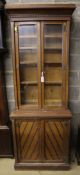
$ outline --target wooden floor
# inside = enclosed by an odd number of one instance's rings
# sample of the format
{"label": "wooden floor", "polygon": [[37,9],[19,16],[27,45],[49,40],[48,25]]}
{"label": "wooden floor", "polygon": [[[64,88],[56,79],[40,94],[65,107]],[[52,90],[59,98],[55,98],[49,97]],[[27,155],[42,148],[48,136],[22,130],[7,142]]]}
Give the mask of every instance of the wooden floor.
{"label": "wooden floor", "polygon": [[76,163],[72,166],[71,170],[67,171],[15,171],[14,168],[14,159],[0,159],[0,175],[80,175],[80,166],[77,166]]}

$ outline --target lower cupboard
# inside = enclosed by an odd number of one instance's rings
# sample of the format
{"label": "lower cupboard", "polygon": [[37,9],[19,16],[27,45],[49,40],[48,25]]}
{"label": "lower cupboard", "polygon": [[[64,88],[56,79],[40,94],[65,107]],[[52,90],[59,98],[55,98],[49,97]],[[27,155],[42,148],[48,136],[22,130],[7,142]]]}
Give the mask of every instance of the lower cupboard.
{"label": "lower cupboard", "polygon": [[67,169],[70,167],[69,164],[69,145],[70,125],[70,119],[62,119],[58,118],[60,119],[14,119],[12,120],[13,126],[14,145],[15,153],[15,157],[16,161],[15,166],[16,169],[20,168],[23,169],[28,169],[43,168],[57,169],[58,167],[62,168]]}

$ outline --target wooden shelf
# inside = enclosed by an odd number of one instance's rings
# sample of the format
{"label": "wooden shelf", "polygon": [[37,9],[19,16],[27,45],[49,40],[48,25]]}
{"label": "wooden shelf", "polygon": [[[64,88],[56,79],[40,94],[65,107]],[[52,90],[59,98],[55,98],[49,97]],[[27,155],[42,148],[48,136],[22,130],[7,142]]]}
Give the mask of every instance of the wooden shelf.
{"label": "wooden shelf", "polygon": [[62,33],[55,33],[48,35],[46,33],[45,38],[62,38]]}
{"label": "wooden shelf", "polygon": [[[50,85],[48,84],[53,85],[62,85],[62,81],[46,81],[44,82],[46,85]],[[19,84],[24,85],[29,85],[27,84],[31,85],[35,85],[39,82],[35,81],[23,81]]]}
{"label": "wooden shelf", "polygon": [[45,81],[44,83],[47,85],[62,85],[62,81]]}
{"label": "wooden shelf", "polygon": [[32,64],[37,65],[37,62],[33,61],[34,62],[30,61],[21,61],[20,64],[23,65],[34,65]]}
{"label": "wooden shelf", "polygon": [[19,35],[19,38],[25,39],[24,38],[26,39],[27,38],[37,38],[37,35]]}
{"label": "wooden shelf", "polygon": [[45,64],[51,64],[51,66],[55,65],[58,66],[62,66],[62,62],[55,62],[45,61]]}
{"label": "wooden shelf", "polygon": [[38,100],[23,100],[21,101],[25,104],[29,104],[27,105],[32,104],[33,105],[38,104]]}
{"label": "wooden shelf", "polygon": [[22,85],[37,85],[39,83],[36,81],[23,81],[19,83]]}
{"label": "wooden shelf", "polygon": [[48,48],[47,50],[45,47],[45,54],[57,54],[61,55],[62,58],[62,48],[60,49],[52,49],[54,48],[50,49]]}
{"label": "wooden shelf", "polygon": [[33,50],[38,48],[36,47],[19,47],[20,50],[27,50],[32,49]]}
{"label": "wooden shelf", "polygon": [[62,49],[61,45],[54,45],[51,47],[52,46],[48,47],[43,48],[46,50],[62,50]]}

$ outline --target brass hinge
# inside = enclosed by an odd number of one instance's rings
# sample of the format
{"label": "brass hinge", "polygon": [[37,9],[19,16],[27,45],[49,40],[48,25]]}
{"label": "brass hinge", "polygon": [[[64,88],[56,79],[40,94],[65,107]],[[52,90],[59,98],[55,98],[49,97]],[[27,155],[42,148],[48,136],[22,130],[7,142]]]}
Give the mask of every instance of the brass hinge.
{"label": "brass hinge", "polygon": [[14,32],[17,32],[17,28],[18,29],[16,25],[14,30],[16,31]]}

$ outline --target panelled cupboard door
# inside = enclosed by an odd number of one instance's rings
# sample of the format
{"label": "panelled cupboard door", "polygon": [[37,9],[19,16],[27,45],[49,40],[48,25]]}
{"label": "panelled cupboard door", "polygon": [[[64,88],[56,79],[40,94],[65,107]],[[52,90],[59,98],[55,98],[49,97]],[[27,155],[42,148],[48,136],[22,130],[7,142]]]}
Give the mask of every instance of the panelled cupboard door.
{"label": "panelled cupboard door", "polygon": [[69,139],[68,141],[69,137],[70,127],[70,122],[68,121],[61,121],[51,120],[47,120],[49,121],[45,121],[45,125],[44,129],[45,127],[44,136],[44,154],[45,160],[49,161],[53,161],[53,160],[61,162],[66,162],[68,161],[68,157],[69,143]]}
{"label": "panelled cupboard door", "polygon": [[37,121],[28,121],[22,120],[24,121],[17,121],[16,124],[16,140],[18,155],[18,160],[22,162],[29,161],[39,161],[40,159],[40,123]]}
{"label": "panelled cupboard door", "polygon": [[53,22],[20,22],[16,22],[15,25],[15,40],[16,58],[15,65],[16,63],[15,69],[16,75],[15,73],[17,84],[17,90],[16,92],[18,109],[25,106],[30,109],[35,108],[42,108],[53,109],[56,107],[61,107],[66,106],[66,101],[68,81],[67,76],[68,70],[67,49],[67,23],[65,22],[60,21],[56,22],[52,21]]}
{"label": "panelled cupboard door", "polygon": [[15,124],[16,130],[16,141],[18,162],[46,162],[55,162],[53,161],[60,162],[68,162],[69,139],[70,125],[70,121],[58,120],[54,120],[50,119],[52,120],[39,120],[41,121],[35,120],[24,120],[16,121],[16,126]]}

